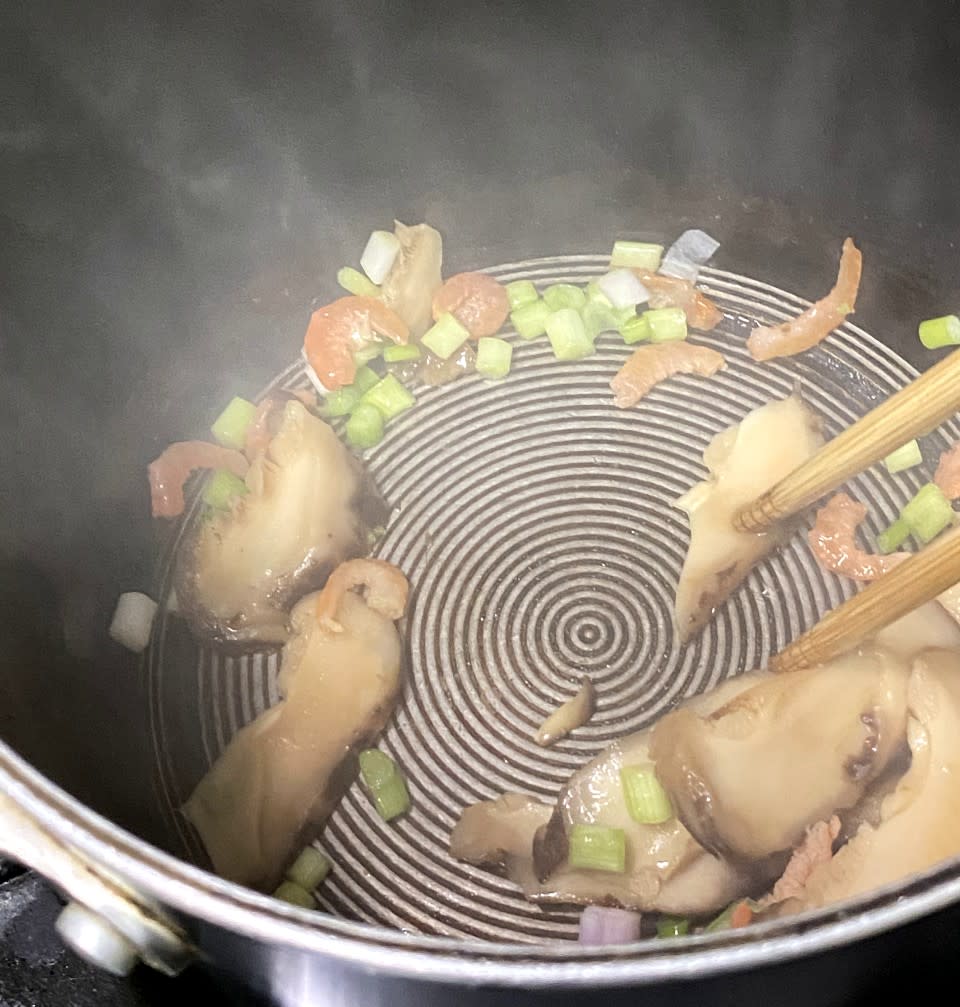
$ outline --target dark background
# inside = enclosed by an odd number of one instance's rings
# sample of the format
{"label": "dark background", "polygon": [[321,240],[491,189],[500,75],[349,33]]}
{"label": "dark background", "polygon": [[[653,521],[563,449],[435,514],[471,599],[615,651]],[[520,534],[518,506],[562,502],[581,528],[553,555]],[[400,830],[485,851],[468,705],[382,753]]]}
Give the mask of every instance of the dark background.
{"label": "dark background", "polygon": [[[150,526],[144,466],[167,442],[201,434],[231,394],[252,395],[297,352],[311,299],[333,297],[335,267],[356,259],[369,230],[427,217],[444,232],[449,271],[531,254],[605,250],[616,233],[670,237],[692,223],[724,240],[717,262],[814,297],[828,287],[841,238],[851,232],[865,250],[865,279],[857,320],[920,361],[914,337],[916,319],[959,307],[957,167],[960,162],[960,19],[954,3],[893,4],[768,2],[394,4],[5,3],[0,12],[0,673],[0,735],[72,792],[143,835],[155,834],[144,684],[104,632],[117,593],[149,586],[158,533]],[[72,1002],[28,991],[29,965],[20,994],[3,971],[0,992],[12,1002]],[[884,952],[886,989],[909,944]],[[950,938],[943,955],[956,948],[952,916],[929,931]],[[858,969],[843,995],[878,981]],[[821,1002],[843,1002],[821,987]]]}

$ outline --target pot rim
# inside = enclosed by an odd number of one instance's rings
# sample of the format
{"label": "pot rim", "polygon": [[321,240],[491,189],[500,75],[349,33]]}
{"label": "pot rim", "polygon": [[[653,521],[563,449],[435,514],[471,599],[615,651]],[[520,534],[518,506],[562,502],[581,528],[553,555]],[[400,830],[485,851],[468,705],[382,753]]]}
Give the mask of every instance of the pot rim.
{"label": "pot rim", "polygon": [[960,857],[903,884],[895,884],[855,900],[781,920],[771,920],[745,929],[597,950],[566,941],[536,946],[414,935],[300,909],[227,881],[179,859],[128,832],[69,795],[0,741],[0,788],[52,834],[96,863],[122,875],[135,889],[185,916],[197,918],[248,938],[334,959],[343,965],[372,969],[386,975],[437,982],[535,988],[625,986],[709,976],[782,962],[847,945],[904,924],[960,900]]}

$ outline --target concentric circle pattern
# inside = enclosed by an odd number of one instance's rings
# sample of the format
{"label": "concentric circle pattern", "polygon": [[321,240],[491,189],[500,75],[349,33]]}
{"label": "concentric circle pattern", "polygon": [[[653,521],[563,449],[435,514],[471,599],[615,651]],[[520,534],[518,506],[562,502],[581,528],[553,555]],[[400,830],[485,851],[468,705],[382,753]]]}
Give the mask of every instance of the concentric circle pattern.
{"label": "concentric circle pattern", "polygon": [[[394,511],[378,555],[402,567],[413,586],[406,624],[406,684],[401,705],[381,744],[407,772],[414,810],[394,824],[383,824],[358,788],[348,793],[320,842],[337,867],[321,891],[323,910],[416,932],[530,942],[573,936],[575,912],[539,909],[522,899],[507,880],[449,859],[446,850],[450,831],[464,805],[511,790],[551,800],[569,774],[614,738],[647,725],[685,696],[707,690],[729,676],[757,666],[852,592],[852,586],[819,570],[800,535],[759,566],[695,641],[680,647],[672,627],[673,596],[688,540],[687,523],[672,502],[705,473],[700,457],[710,438],[754,408],[797,387],[834,434],[913,376],[912,370],[874,338],[847,324],[821,348],[797,358],[756,365],[743,348],[752,320],[778,320],[800,312],[807,303],[773,287],[720,271],[704,270],[703,285],[727,313],[718,329],[693,340],[724,352],[729,367],[711,380],[680,376],[656,388],[636,409],[614,409],[608,382],[630,351],[615,336],[600,338],[597,355],[578,363],[558,363],[545,341],[515,342],[513,372],[496,386],[473,376],[446,387],[419,390],[417,407],[391,425],[387,439],[366,460]],[[174,811],[236,730],[277,699],[275,654],[230,659],[178,638],[175,619],[167,619],[157,633],[150,661],[157,755],[170,817],[193,856],[202,853]],[[596,686],[599,707],[589,723],[547,751],[532,740],[543,718],[576,692],[584,675]],[[872,503],[868,537],[885,525],[926,475],[913,471],[893,478],[872,470],[854,481],[853,492]],[[503,266],[490,271],[503,280],[586,282],[606,267],[602,256],[578,255]],[[288,388],[306,384],[298,366],[277,379]]]}

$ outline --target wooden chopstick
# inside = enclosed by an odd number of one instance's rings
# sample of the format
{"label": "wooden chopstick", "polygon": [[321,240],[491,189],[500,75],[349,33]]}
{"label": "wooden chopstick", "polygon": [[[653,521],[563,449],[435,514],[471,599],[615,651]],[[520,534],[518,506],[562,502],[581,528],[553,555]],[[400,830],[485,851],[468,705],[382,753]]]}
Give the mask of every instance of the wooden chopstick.
{"label": "wooden chopstick", "polygon": [[937,364],[830,441],[806,462],[753,502],[740,510],[733,521],[740,531],[761,532],[777,522],[802,510],[865,469],[915,437],[929,432],[960,409],[960,350],[956,350]]}
{"label": "wooden chopstick", "polygon": [[769,667],[773,671],[784,672],[820,664],[850,650],[877,631],[921,605],[934,599],[940,594],[960,581],[960,529],[948,533],[866,587],[862,591],[827,614],[812,628],[771,659]]}

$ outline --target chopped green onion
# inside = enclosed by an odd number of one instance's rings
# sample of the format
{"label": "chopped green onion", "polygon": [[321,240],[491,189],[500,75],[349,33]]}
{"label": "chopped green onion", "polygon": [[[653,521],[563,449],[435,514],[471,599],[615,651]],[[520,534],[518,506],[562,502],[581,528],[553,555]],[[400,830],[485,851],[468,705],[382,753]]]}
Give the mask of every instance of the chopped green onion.
{"label": "chopped green onion", "polygon": [[475,365],[476,371],[484,377],[493,380],[502,379],[509,373],[512,360],[512,345],[505,340],[494,337],[482,337],[478,343]]}
{"label": "chopped green onion", "polygon": [[649,321],[644,314],[627,320],[624,324],[619,327],[619,331],[625,343],[630,344],[645,341],[650,339],[651,333]]}
{"label": "chopped green onion", "polygon": [[920,542],[925,544],[931,541],[953,521],[954,513],[950,502],[937,485],[933,483],[928,483],[922,487],[901,511],[900,517],[909,527],[911,532]]}
{"label": "chopped green onion", "polygon": [[734,909],[738,903],[734,902],[727,906],[723,911],[704,927],[704,932],[712,932],[730,929],[731,925],[731,919]]}
{"label": "chopped green onion", "polygon": [[689,919],[681,917],[667,916],[663,916],[657,922],[657,936],[661,938],[667,938],[687,935],[689,931],[690,923]]}
{"label": "chopped green onion", "polygon": [[377,749],[369,749],[360,753],[359,758],[361,777],[373,800],[379,814],[385,821],[389,821],[408,810],[410,805],[410,799],[404,778],[397,766],[389,756]]}
{"label": "chopped green onion", "polygon": [[530,280],[519,280],[506,284],[505,288],[508,296],[511,312],[527,304],[535,303],[539,297],[536,287]]}
{"label": "chopped green onion", "polygon": [[375,385],[364,393],[360,403],[372,405],[379,410],[385,421],[391,420],[414,405],[416,401],[414,397],[406,387],[392,374],[388,374]]}
{"label": "chopped green onion", "polygon": [[588,303],[599,303],[609,308],[613,307],[612,303],[600,288],[597,280],[593,280],[588,283],[586,289],[586,297]]}
{"label": "chopped green onion", "polygon": [[273,897],[299,907],[310,909],[316,909],[316,902],[311,893],[297,884],[284,880],[273,893]]}
{"label": "chopped green onion", "polygon": [[203,502],[215,510],[227,509],[235,498],[250,492],[244,480],[227,470],[219,469],[214,471],[206,483],[202,495]]}
{"label": "chopped green onion", "polygon": [[363,365],[358,367],[352,385],[361,395],[378,383],[381,379],[379,374],[368,366]]}
{"label": "chopped green onion", "polygon": [[362,450],[375,446],[383,438],[384,424],[383,415],[377,407],[368,403],[361,402],[355,408],[350,415],[345,427],[345,432],[348,442],[354,447]]}
{"label": "chopped green onion", "polygon": [[382,356],[386,363],[398,363],[421,359],[422,353],[419,346],[415,344],[390,344],[384,348]]}
{"label": "chopped green onion", "polygon": [[622,767],[620,771],[621,782],[628,811],[632,819],[642,824],[661,824],[673,817],[673,810],[669,797],[657,777],[652,765],[633,765]]}
{"label": "chopped green onion", "polygon": [[445,360],[452,356],[469,338],[470,333],[451,313],[445,312],[437,321],[422,337],[421,343],[436,356]]}
{"label": "chopped green onion", "polygon": [[624,873],[626,866],[626,838],[624,830],[596,825],[574,824],[570,829],[568,861],[570,868],[596,870],[614,873]]}
{"label": "chopped green onion", "polygon": [[238,450],[244,450],[247,430],[256,412],[256,405],[240,397],[234,397],[217,418],[210,429],[214,437],[221,445]]}
{"label": "chopped green onion", "polygon": [[383,344],[377,343],[374,343],[353,353],[354,362],[359,366],[365,365],[380,356],[384,348]]}
{"label": "chopped green onion", "polygon": [[565,308],[572,308],[578,310],[586,303],[586,293],[579,287],[573,284],[559,283],[547,287],[543,293],[543,299],[553,313]]}
{"label": "chopped green onion", "polygon": [[325,396],[322,411],[323,415],[331,418],[347,415],[354,409],[359,402],[361,395],[359,391],[353,384],[334,390]]}
{"label": "chopped green onion", "polygon": [[348,265],[340,269],[337,274],[337,283],[349,293],[356,296],[378,297],[381,292],[380,288],[361,272]]}
{"label": "chopped green onion", "polygon": [[615,241],[610,260],[610,268],[625,267],[655,272],[659,269],[663,252],[663,246],[658,244],[629,241]]}
{"label": "chopped green onion", "polygon": [[687,325],[686,316],[683,310],[677,307],[666,307],[647,310],[643,316],[647,318],[650,330],[650,340],[655,343],[684,340],[687,336]]}
{"label": "chopped green onion", "polygon": [[588,300],[580,312],[584,325],[588,338],[595,339],[601,332],[617,330],[617,324],[612,307],[608,304],[604,304],[597,300]]}
{"label": "chopped green onion", "polygon": [[572,308],[564,308],[549,315],[546,324],[546,331],[556,358],[565,361],[578,360],[595,352],[593,342],[588,335],[580,314]]}
{"label": "chopped green onion", "polygon": [[546,330],[546,322],[552,312],[544,300],[537,300],[514,309],[511,314],[511,322],[519,336],[525,340],[534,339],[544,334]]}
{"label": "chopped green onion", "polygon": [[877,548],[883,554],[888,554],[898,549],[909,537],[911,533],[910,526],[902,519],[898,519],[877,536]]}
{"label": "chopped green onion", "polygon": [[286,872],[285,879],[309,893],[314,890],[327,876],[331,868],[329,860],[321,853],[311,846],[307,846],[300,853]]}
{"label": "chopped green onion", "polygon": [[919,325],[918,331],[920,340],[924,347],[932,349],[960,343],[960,318],[954,314],[922,321]]}
{"label": "chopped green onion", "polygon": [[890,474],[896,474],[921,464],[923,460],[921,451],[918,442],[914,439],[889,454],[883,461],[885,466]]}

